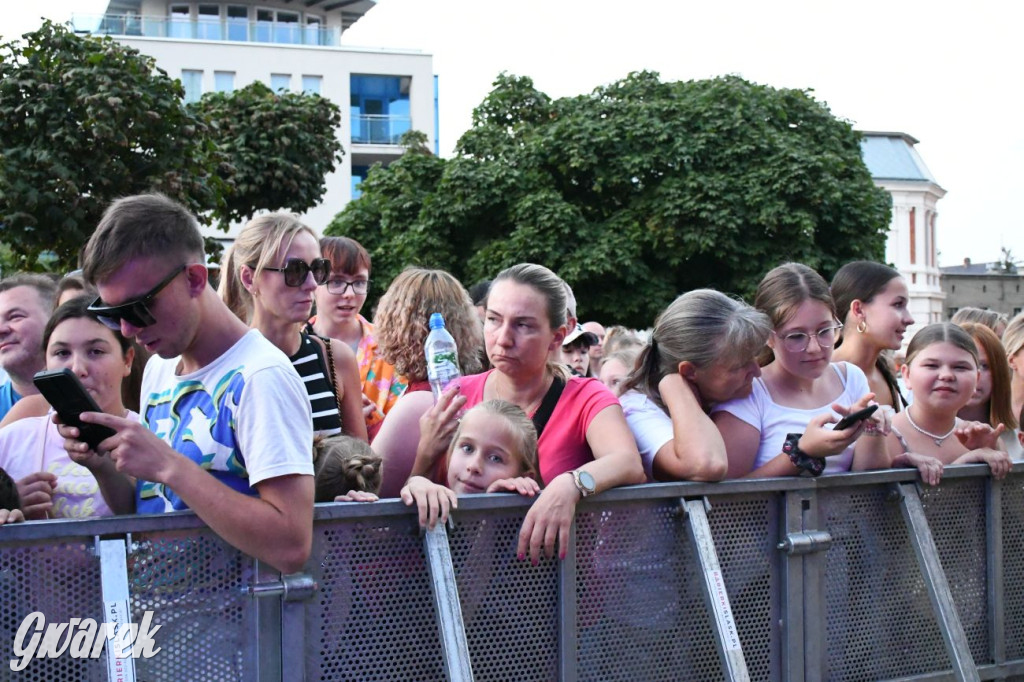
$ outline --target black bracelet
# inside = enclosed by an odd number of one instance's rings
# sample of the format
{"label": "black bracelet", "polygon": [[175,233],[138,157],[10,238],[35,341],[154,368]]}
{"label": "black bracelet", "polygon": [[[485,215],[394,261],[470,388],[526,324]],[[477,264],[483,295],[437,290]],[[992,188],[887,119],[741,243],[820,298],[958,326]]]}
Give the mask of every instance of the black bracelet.
{"label": "black bracelet", "polygon": [[782,447],[782,452],[786,454],[790,459],[794,466],[803,471],[807,471],[813,476],[820,476],[823,472],[825,468],[825,462],[823,458],[818,458],[812,457],[803,452],[799,447],[799,441],[803,434],[799,433],[788,433]]}

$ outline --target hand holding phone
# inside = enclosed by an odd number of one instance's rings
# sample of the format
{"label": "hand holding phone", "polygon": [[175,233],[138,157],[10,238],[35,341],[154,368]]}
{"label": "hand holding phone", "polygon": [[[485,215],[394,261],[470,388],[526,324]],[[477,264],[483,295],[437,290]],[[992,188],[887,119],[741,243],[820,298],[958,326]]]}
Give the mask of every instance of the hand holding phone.
{"label": "hand holding phone", "polygon": [[55,410],[64,424],[79,429],[79,440],[86,443],[95,451],[101,441],[118,433],[109,427],[82,422],[79,415],[84,412],[98,412],[102,411],[82,385],[77,376],[68,367],[58,370],[41,371],[34,375],[33,381],[43,396]]}
{"label": "hand holding phone", "polygon": [[869,417],[878,409],[879,404],[872,404],[860,410],[847,415],[834,426],[834,430],[844,430]]}

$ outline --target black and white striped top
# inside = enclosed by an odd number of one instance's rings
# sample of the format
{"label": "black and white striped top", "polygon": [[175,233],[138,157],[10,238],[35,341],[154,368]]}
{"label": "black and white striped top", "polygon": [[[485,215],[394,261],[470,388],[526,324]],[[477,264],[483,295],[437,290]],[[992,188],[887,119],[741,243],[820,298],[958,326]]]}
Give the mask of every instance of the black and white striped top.
{"label": "black and white striped top", "polygon": [[307,333],[302,332],[300,346],[297,352],[289,358],[304,383],[309,398],[312,414],[314,432],[326,436],[342,433],[341,420],[337,405],[337,400],[330,382],[330,372],[327,358],[323,355],[321,346],[310,338]]}

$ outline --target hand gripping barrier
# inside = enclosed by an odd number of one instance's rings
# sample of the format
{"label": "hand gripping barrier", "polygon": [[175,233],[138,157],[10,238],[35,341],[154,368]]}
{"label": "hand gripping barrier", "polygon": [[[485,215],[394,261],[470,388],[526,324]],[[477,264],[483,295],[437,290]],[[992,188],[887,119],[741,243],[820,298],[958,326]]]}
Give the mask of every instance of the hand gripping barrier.
{"label": "hand gripping barrier", "polygon": [[228,546],[191,514],[32,523],[0,527],[0,678],[36,681],[120,679],[109,672],[103,648],[84,648],[83,618],[108,623],[107,607],[126,595],[106,588],[123,580],[132,624],[150,623],[152,649],[133,660],[137,680],[716,680],[985,680],[1024,677],[1024,465],[1018,464],[1006,479],[994,482],[983,465],[950,468],[938,488],[918,487],[914,473],[904,470],[821,477],[701,484],[659,484],[607,491],[578,505],[568,557],[534,566],[515,559],[515,545],[528,502],[510,494],[463,497],[451,527],[421,534],[412,511],[397,502],[317,506],[313,554],[302,573],[284,577]]}

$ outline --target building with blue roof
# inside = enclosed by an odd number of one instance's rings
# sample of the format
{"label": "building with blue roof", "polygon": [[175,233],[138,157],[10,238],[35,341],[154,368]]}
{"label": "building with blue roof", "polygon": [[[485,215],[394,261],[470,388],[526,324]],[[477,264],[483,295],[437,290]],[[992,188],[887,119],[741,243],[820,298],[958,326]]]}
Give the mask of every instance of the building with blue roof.
{"label": "building with blue roof", "polygon": [[945,296],[940,284],[941,275],[937,261],[937,202],[947,193],[936,180],[915,148],[918,140],[903,132],[864,132],[861,144],[863,158],[876,185],[888,191],[893,199],[890,231],[886,247],[886,261],[899,270],[906,280],[910,295],[910,311],[916,323],[905,337],[908,341],[918,329],[928,324],[945,320],[944,302]]}

